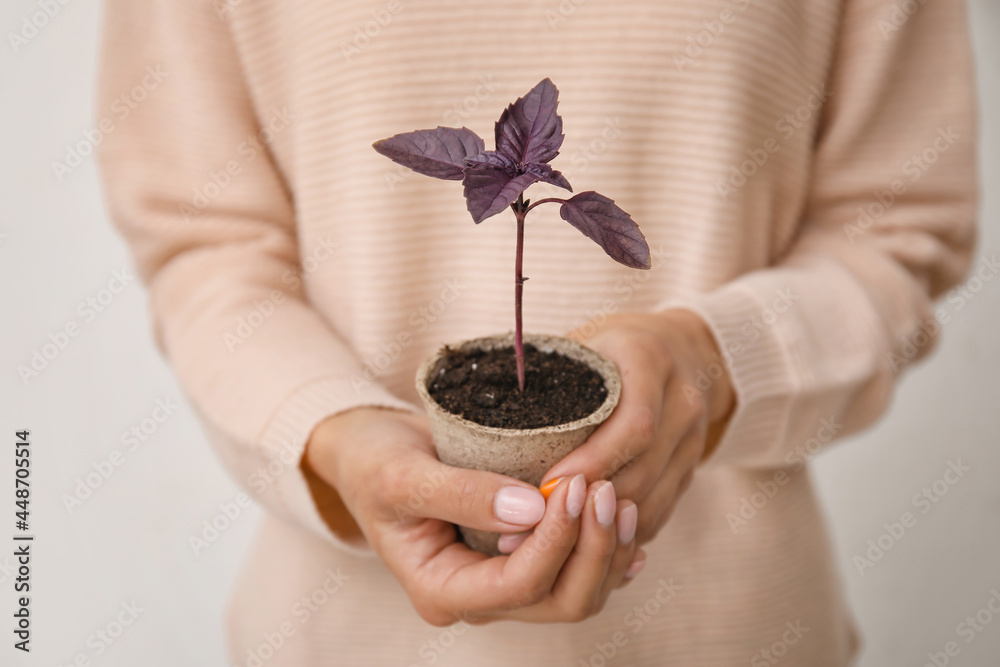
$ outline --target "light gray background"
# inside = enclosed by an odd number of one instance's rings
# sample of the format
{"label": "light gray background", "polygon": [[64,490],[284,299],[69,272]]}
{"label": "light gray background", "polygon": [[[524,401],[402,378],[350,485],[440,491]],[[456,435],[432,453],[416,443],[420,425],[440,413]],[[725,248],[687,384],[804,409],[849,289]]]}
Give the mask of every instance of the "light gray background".
{"label": "light gray background", "polygon": [[[96,0],[71,0],[17,55],[5,36],[38,7],[34,0],[5,0],[0,9],[0,293],[0,619],[0,664],[67,665],[81,652],[103,667],[225,665],[221,614],[228,590],[258,517],[257,508],[248,509],[202,555],[194,556],[187,539],[238,493],[210,450],[168,367],[153,348],[143,287],[133,281],[26,387],[15,370],[70,320],[83,321],[76,305],[104,289],[116,270],[131,267],[124,246],[105,219],[92,156],[59,183],[50,166],[96,122],[91,112],[100,8]],[[945,302],[951,316],[942,343],[929,361],[905,377],[889,415],[873,430],[837,445],[817,458],[813,471],[826,507],[848,595],[865,638],[861,666],[924,665],[928,651],[940,652],[948,641],[958,641],[962,651],[950,664],[971,667],[1000,665],[1000,614],[968,643],[956,635],[956,625],[985,606],[994,588],[1000,591],[1000,343],[1000,279],[986,283],[961,311]],[[995,0],[971,0],[981,113],[982,235],[978,256],[1000,255],[1000,7]],[[32,428],[34,444],[32,522],[36,534],[33,605],[35,650],[28,659],[11,648],[12,583],[9,573],[13,431]],[[59,499],[120,445],[120,435],[150,415],[160,398],[183,404],[71,515]],[[903,511],[914,511],[912,496],[941,477],[951,460],[972,469],[902,536],[875,566],[860,574],[853,562]],[[134,600],[143,610],[136,622],[97,658],[88,637],[112,621],[122,603]]]}

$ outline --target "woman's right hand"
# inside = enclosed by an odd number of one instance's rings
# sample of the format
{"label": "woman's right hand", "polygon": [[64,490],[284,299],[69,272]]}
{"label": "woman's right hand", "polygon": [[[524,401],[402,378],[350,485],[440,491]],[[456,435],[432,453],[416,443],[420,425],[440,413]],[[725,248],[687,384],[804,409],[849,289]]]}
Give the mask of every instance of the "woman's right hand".
{"label": "woman's right hand", "polygon": [[[403,586],[416,610],[428,623],[442,627],[462,620],[474,624],[503,619],[533,622],[574,622],[599,612],[611,591],[627,582],[626,572],[636,573],[645,557],[635,546],[636,506],[630,501],[616,501],[612,484],[599,480],[588,487],[582,475],[564,478],[546,501],[535,487],[500,474],[449,467],[437,459],[425,417],[388,409],[357,408],[324,420],[315,430],[307,446],[303,464],[308,475],[328,487],[326,491],[340,496],[333,502],[318,503],[321,509],[338,507],[350,513],[364,537]],[[508,534],[531,532],[510,555],[490,558],[461,544],[453,524]],[[346,526],[350,518],[326,516],[331,526]]]}

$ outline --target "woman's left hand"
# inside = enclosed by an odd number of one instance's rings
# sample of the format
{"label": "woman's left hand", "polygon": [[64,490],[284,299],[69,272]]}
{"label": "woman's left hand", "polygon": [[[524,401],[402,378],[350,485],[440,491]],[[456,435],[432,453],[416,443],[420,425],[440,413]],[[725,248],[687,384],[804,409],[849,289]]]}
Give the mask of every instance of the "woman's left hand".
{"label": "woman's left hand", "polygon": [[583,472],[589,483],[602,478],[612,480],[618,498],[632,500],[638,505],[638,544],[652,540],[669,517],[677,501],[690,482],[696,466],[714,447],[734,406],[735,399],[729,376],[712,334],[700,316],[687,310],[668,310],[656,314],[614,314],[594,330],[594,324],[569,334],[617,364],[622,380],[622,394],[617,408],[585,443],[550,469],[543,482]]}

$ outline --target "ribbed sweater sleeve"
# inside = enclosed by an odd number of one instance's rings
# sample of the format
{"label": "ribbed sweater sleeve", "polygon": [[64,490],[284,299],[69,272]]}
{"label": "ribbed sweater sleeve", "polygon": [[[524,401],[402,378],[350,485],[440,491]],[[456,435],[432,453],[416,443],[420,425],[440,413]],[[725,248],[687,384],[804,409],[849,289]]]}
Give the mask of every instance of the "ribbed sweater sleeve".
{"label": "ribbed sweater sleeve", "polygon": [[768,268],[746,273],[708,294],[660,305],[685,307],[700,313],[714,331],[737,392],[738,405],[710,463],[754,467],[800,465],[825,443],[869,425],[887,408],[898,373],[931,350],[944,320],[931,300],[958,282],[968,271],[974,247],[977,197],[973,85],[964,2],[927,2],[911,15],[892,10],[893,4],[879,0],[850,0],[845,4],[838,45],[826,88],[829,94],[815,141],[809,193],[799,233],[791,247]]}
{"label": "ribbed sweater sleeve", "polygon": [[239,57],[226,23],[208,0],[110,0],[105,3],[104,42],[97,104],[104,110],[154,71],[161,81],[100,144],[100,161],[110,215],[125,237],[149,290],[156,338],[204,422],[214,445],[236,481],[272,510],[343,546],[319,517],[298,463],[314,425],[330,415],[361,405],[415,409],[372,382],[355,388],[349,377],[362,375],[360,364],[334,328],[310,304],[301,287],[293,196],[266,140],[280,134],[283,124],[294,123],[295,109],[258,109],[248,94]]}

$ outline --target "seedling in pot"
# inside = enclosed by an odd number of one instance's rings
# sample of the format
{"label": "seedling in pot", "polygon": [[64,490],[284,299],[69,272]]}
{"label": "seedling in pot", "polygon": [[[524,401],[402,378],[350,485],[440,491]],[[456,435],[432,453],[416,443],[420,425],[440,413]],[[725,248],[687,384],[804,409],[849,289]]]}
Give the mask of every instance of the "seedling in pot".
{"label": "seedling in pot", "polygon": [[526,215],[540,204],[560,204],[560,216],[603,248],[610,257],[631,268],[650,269],[650,251],[642,233],[630,216],[610,199],[594,191],[583,192],[568,198],[544,198],[533,203],[522,195],[535,182],[548,183],[572,192],[572,187],[563,174],[549,166],[563,142],[562,119],[557,112],[558,90],[551,80],[546,78],[504,110],[495,126],[495,150],[485,150],[485,141],[469,128],[440,128],[403,133],[373,143],[375,150],[399,164],[425,175],[446,180],[462,180],[468,210],[476,224],[511,207],[516,221],[515,292],[515,348],[518,388],[523,393],[525,386],[524,350],[522,335],[522,295],[525,278],[522,274],[524,228]]}

